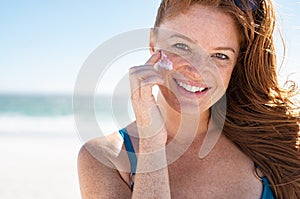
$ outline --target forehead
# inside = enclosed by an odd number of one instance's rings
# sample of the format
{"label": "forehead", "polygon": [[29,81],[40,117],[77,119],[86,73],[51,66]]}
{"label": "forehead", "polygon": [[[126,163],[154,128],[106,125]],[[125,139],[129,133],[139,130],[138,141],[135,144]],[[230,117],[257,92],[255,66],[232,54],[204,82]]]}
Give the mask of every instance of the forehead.
{"label": "forehead", "polygon": [[224,12],[219,9],[212,7],[196,4],[191,6],[188,11],[166,19],[161,23],[160,27],[173,30],[190,38],[198,43],[202,45],[229,45],[233,47],[238,48],[239,44],[239,38],[237,26],[232,16]]}

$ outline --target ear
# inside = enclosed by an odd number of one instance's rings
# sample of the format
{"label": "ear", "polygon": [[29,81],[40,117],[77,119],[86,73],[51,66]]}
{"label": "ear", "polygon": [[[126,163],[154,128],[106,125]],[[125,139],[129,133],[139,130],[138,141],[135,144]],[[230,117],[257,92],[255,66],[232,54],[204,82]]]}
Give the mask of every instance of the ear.
{"label": "ear", "polygon": [[155,35],[154,30],[155,29],[151,28],[150,33],[150,41],[149,45],[150,49],[150,53],[153,54],[155,51],[155,43],[154,45],[155,41]]}

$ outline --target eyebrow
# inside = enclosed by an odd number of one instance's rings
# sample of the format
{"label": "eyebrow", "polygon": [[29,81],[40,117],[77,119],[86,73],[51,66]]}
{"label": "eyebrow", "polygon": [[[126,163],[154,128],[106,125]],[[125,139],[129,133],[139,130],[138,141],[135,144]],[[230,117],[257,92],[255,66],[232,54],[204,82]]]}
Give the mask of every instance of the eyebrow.
{"label": "eyebrow", "polygon": [[196,42],[192,39],[184,35],[178,34],[173,34],[170,38],[178,37],[188,41],[192,43],[194,43]]}
{"label": "eyebrow", "polygon": [[[178,34],[173,34],[170,38],[178,37],[193,43],[196,43],[194,40],[184,35]],[[214,48],[214,50],[218,50],[231,51],[235,54],[236,52],[233,48],[229,47],[216,47],[218,48]]]}
{"label": "eyebrow", "polygon": [[235,55],[236,52],[233,48],[229,47],[216,47],[218,48],[214,48],[214,50],[219,50],[232,51]]}

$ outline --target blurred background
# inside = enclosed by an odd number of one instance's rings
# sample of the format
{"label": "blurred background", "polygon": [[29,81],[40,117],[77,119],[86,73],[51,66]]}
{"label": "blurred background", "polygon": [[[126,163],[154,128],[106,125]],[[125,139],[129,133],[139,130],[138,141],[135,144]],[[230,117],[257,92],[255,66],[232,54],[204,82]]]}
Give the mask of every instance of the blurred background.
{"label": "blurred background", "polygon": [[[82,143],[81,139],[77,132],[72,109],[72,96],[76,79],[81,67],[91,52],[105,41],[121,33],[140,28],[149,28],[153,26],[159,0],[98,1],[94,0],[84,1],[74,0],[57,1],[44,1],[30,0],[24,1],[10,0],[0,0],[0,148],[0,155],[1,159],[0,170],[0,199],[17,198],[80,198],[77,174],[77,155]],[[287,47],[285,56],[285,60],[279,73],[280,81],[284,82],[288,77],[300,83],[299,67],[300,63],[298,54],[300,50],[300,0],[275,0],[275,4],[278,15],[278,23],[276,37],[276,47],[278,51],[278,63],[284,59],[283,47],[278,33],[279,29],[283,36]],[[98,92],[100,99],[97,113],[102,120],[104,128],[108,133],[118,128],[113,119],[109,119],[110,95],[114,91],[113,87],[107,86]],[[131,56],[131,63],[135,65],[142,64],[149,55],[147,51],[137,57]],[[114,76],[118,81],[121,72],[114,70]],[[125,67],[130,68],[127,59]]]}

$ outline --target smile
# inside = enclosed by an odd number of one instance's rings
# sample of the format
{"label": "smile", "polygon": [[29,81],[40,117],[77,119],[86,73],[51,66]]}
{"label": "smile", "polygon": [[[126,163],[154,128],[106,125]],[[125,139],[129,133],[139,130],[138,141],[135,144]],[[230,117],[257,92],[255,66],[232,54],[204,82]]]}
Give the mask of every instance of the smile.
{"label": "smile", "polygon": [[182,82],[178,80],[176,80],[174,81],[178,84],[177,85],[183,88],[187,91],[194,93],[199,92],[203,92],[207,90],[209,88],[207,87],[202,87],[202,86],[200,87],[192,85]]}

